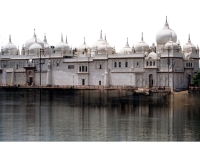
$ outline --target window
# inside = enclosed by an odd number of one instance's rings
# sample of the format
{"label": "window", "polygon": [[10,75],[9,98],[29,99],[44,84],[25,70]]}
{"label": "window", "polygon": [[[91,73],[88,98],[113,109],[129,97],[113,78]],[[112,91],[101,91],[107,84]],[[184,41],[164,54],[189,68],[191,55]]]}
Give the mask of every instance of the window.
{"label": "window", "polygon": [[192,68],[192,64],[191,62],[191,66]]}
{"label": "window", "polygon": [[57,63],[57,66],[59,66],[59,63]]}
{"label": "window", "polygon": [[121,67],[121,62],[119,62],[119,67]]}
{"label": "window", "polygon": [[18,69],[18,65],[17,64],[16,69]]}
{"label": "window", "polygon": [[84,66],[82,66],[82,72],[84,72]]}
{"label": "window", "polygon": [[139,63],[137,61],[137,66],[139,66]]}
{"label": "window", "polygon": [[102,69],[102,65],[100,65],[100,69]]}
{"label": "window", "polygon": [[152,61],[150,61],[150,66],[152,66]]}
{"label": "window", "polygon": [[146,63],[146,66],[148,66],[148,60]]}
{"label": "window", "polygon": [[74,65],[68,65],[68,69],[74,69]]}
{"label": "window", "polygon": [[99,81],[99,85],[101,85],[101,81]]}
{"label": "window", "polygon": [[81,72],[81,66],[79,66],[79,72]]}
{"label": "window", "polygon": [[117,63],[115,61],[114,66],[115,67],[117,67]]}
{"label": "window", "polygon": [[85,70],[87,73],[87,66],[85,66]]}
{"label": "window", "polygon": [[125,65],[125,67],[128,67],[128,62],[126,62]]}
{"label": "window", "polygon": [[155,66],[155,61],[153,61],[153,66]]}

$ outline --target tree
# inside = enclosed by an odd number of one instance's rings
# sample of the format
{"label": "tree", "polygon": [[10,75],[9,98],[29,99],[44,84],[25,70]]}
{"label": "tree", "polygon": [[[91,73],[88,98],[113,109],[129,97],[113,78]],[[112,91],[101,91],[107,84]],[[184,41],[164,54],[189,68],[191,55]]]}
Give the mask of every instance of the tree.
{"label": "tree", "polygon": [[193,83],[198,86],[200,87],[200,70],[193,78]]}

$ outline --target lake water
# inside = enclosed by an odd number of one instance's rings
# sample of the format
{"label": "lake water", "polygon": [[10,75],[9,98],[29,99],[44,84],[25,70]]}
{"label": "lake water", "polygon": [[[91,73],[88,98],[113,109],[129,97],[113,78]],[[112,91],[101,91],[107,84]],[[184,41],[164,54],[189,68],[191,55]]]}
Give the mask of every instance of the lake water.
{"label": "lake water", "polygon": [[163,96],[162,93],[154,94],[150,96],[133,96],[131,92],[120,90],[67,90],[42,90],[41,101],[40,100],[40,90],[4,89],[0,89],[0,141],[200,141],[200,93],[191,93],[193,94],[184,93],[172,94],[166,97]]}

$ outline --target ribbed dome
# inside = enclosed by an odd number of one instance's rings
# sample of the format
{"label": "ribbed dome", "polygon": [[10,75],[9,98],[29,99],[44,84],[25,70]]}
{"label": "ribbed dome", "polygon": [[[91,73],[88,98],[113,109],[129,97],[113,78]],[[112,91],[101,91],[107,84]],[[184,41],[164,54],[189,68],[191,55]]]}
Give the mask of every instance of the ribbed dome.
{"label": "ribbed dome", "polygon": [[167,21],[167,17],[166,19],[166,22],[164,28],[159,31],[156,36],[156,39],[157,45],[162,45],[166,44],[169,40],[171,36],[171,32],[172,34],[172,41],[176,43],[177,41],[177,36],[175,32],[171,29],[170,29]]}
{"label": "ribbed dome", "polygon": [[[36,34],[35,33],[35,28],[34,30],[34,34],[33,38],[30,39],[25,42],[25,47],[28,49],[31,45],[35,43]],[[41,45],[43,47],[44,46],[44,42],[39,39],[37,39],[37,43]]]}
{"label": "ribbed dome", "polygon": [[39,55],[40,51],[40,49],[43,47],[41,45],[37,43],[37,39],[35,39],[35,43],[30,46],[29,49],[29,55]]}
{"label": "ribbed dome", "polygon": [[189,34],[188,41],[184,46],[183,44],[183,52],[192,52],[191,49],[194,50],[196,50],[196,48],[194,44],[192,44],[190,39],[190,35]]}
{"label": "ribbed dome", "polygon": [[135,45],[135,52],[138,53],[142,53],[143,51],[144,48],[144,52],[148,52],[149,50],[149,45],[143,41],[143,34],[142,32],[142,37],[140,42]]}
{"label": "ribbed dome", "polygon": [[61,33],[61,42],[58,43],[55,47],[55,53],[63,53],[64,55],[67,54],[71,53],[71,51],[69,45],[67,43],[67,38],[65,43],[64,41],[63,43],[63,36]]}
{"label": "ribbed dome", "polygon": [[18,54],[18,50],[16,46],[11,42],[11,35],[9,36],[9,40],[8,44],[4,45],[3,47],[3,51],[4,55],[9,55],[7,54],[13,55],[17,55]]}
{"label": "ribbed dome", "polygon": [[132,54],[133,53],[132,49],[129,45],[128,43],[128,39],[127,37],[127,42],[125,46],[125,47],[120,50],[120,54]]}

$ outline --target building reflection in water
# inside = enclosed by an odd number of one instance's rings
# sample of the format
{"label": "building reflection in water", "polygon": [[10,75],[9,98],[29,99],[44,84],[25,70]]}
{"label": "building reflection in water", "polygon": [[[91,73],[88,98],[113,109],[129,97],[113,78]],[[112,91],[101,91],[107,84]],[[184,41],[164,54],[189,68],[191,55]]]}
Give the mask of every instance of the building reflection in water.
{"label": "building reflection in water", "polygon": [[200,141],[200,103],[198,99],[199,95],[197,94],[179,94],[171,95],[167,97],[163,97],[162,93],[154,94],[151,96],[133,96],[132,93],[122,90],[42,90],[42,97],[41,106],[40,108],[39,90],[21,90],[1,89],[0,92],[1,96],[0,105],[0,140],[3,141]]}

